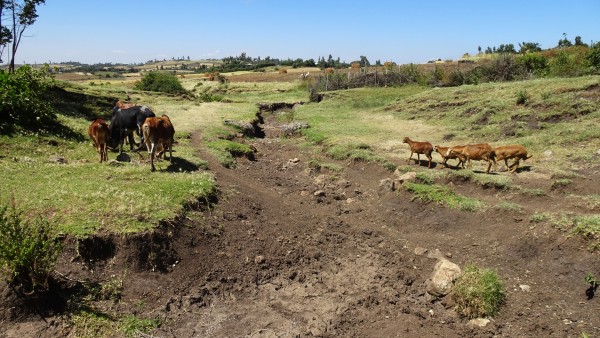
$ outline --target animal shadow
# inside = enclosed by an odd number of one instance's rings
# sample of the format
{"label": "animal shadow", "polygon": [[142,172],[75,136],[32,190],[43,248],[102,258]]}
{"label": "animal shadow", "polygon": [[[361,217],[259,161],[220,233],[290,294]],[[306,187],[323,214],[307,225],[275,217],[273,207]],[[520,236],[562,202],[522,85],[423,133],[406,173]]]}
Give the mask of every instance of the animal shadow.
{"label": "animal shadow", "polygon": [[191,162],[183,158],[177,157],[173,157],[172,161],[169,165],[165,170],[169,172],[187,172],[198,171],[201,167],[197,164]]}

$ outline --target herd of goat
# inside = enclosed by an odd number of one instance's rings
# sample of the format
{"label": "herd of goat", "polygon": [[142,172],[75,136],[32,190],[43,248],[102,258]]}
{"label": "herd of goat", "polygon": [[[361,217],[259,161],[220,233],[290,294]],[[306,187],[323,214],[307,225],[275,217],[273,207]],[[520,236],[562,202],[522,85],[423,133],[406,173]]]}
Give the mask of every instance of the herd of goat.
{"label": "herd of goat", "polygon": [[141,140],[136,151],[140,151],[145,146],[150,156],[151,171],[155,171],[154,161],[155,157],[160,158],[168,149],[169,153],[169,161],[172,162],[172,147],[174,140],[174,128],[168,116],[164,115],[157,117],[148,107],[138,105],[122,103],[119,99],[116,103],[111,115],[110,125],[108,125],[104,119],[100,118],[94,119],[88,128],[88,134],[91,139],[93,144],[99,155],[99,162],[107,161],[107,154],[109,145],[114,148],[119,147],[121,154],[123,151],[123,144],[126,138],[128,138],[131,150],[134,150],[135,141],[133,135],[134,131],[140,136]]}
{"label": "herd of goat", "polygon": [[[141,150],[145,145],[150,155],[151,171],[155,171],[154,158],[160,158],[168,149],[169,153],[169,161],[172,161],[172,147],[174,140],[174,128],[168,116],[164,115],[158,117],[146,106],[127,104],[117,99],[112,112],[110,126],[101,118],[95,119],[88,128],[88,133],[99,155],[100,162],[107,161],[107,153],[109,145],[114,148],[118,146],[122,154],[124,139],[129,138],[130,149],[133,150],[135,142],[133,135],[134,131],[140,136],[141,140],[136,151]],[[530,158],[525,147],[517,144],[497,147],[493,148],[487,143],[456,146],[451,147],[433,146],[430,142],[412,141],[409,137],[405,137],[403,142],[408,144],[411,152],[408,161],[412,159],[413,154],[417,153],[417,163],[420,163],[420,154],[424,154],[428,159],[428,168],[431,168],[432,154],[434,150],[439,153],[443,160],[442,164],[448,168],[448,159],[458,159],[457,167],[465,168],[465,162],[470,169],[472,160],[483,160],[487,162],[486,174],[490,172],[492,162],[494,166],[494,170],[497,171],[497,161],[504,160],[507,168],[511,173],[516,172],[521,160],[526,160]],[[508,159],[516,159],[509,167]]]}
{"label": "herd of goat", "polygon": [[[506,166],[510,173],[516,172],[521,160],[527,160],[533,156],[528,154],[526,148],[521,145],[516,144],[496,147],[494,148],[487,143],[463,145],[460,146],[446,147],[436,145],[435,147],[429,142],[417,141],[413,141],[406,136],[403,141],[409,145],[411,153],[407,161],[409,164],[413,154],[417,153],[417,163],[420,163],[420,154],[424,154],[428,159],[428,168],[431,168],[432,154],[434,150],[439,153],[443,160],[442,164],[448,168],[448,159],[458,159],[457,167],[462,165],[464,169],[467,162],[467,167],[471,168],[471,160],[483,160],[487,162],[487,168],[486,173],[489,173],[492,163],[494,164],[494,170],[497,171],[497,161],[504,160]],[[509,167],[508,160],[513,159],[515,160]]]}

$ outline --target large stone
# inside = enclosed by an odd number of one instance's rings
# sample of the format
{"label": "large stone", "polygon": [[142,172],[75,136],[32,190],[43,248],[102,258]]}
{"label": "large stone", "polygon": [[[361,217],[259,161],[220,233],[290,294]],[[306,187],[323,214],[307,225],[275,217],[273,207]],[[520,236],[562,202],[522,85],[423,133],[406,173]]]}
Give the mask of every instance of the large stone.
{"label": "large stone", "polygon": [[394,175],[397,181],[402,184],[402,183],[407,182],[412,182],[416,181],[417,173],[415,172],[409,172],[403,173],[397,169],[394,173]]}
{"label": "large stone", "polygon": [[446,259],[440,259],[434,268],[434,270],[430,278],[427,282],[427,292],[435,296],[442,297],[450,293],[454,285],[454,281],[462,274],[461,268],[456,264]]}

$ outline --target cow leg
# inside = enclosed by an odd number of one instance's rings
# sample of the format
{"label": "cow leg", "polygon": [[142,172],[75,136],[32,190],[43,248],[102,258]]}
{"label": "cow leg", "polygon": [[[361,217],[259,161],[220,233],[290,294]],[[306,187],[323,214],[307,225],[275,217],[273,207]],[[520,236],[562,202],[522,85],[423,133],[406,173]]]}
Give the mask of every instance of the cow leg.
{"label": "cow leg", "polygon": [[153,172],[156,170],[154,164],[155,153],[156,147],[156,143],[152,143],[149,149],[150,149],[151,165],[151,172]]}
{"label": "cow leg", "polygon": [[432,158],[431,154],[426,154],[427,157],[429,161],[428,166],[429,169],[431,166]]}
{"label": "cow leg", "polygon": [[411,150],[411,153],[407,161],[407,164],[410,164],[410,159],[411,161],[413,153]]}
{"label": "cow leg", "polygon": [[419,153],[415,153],[417,154],[417,163],[420,167],[420,154]]}
{"label": "cow leg", "polygon": [[515,167],[509,172],[514,173],[519,167],[519,163],[520,165],[521,161],[518,157],[515,161],[516,162],[512,164],[511,167]]}
{"label": "cow leg", "polygon": [[130,151],[133,151],[134,149],[135,142],[133,134],[133,132],[132,132],[128,134],[128,138],[130,147]]}

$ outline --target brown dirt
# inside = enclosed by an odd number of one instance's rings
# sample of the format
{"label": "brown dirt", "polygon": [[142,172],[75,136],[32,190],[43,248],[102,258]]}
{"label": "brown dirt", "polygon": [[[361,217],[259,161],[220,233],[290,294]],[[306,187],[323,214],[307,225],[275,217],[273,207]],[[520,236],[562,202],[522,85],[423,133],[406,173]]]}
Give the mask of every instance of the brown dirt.
{"label": "brown dirt", "polygon": [[[565,188],[551,190],[552,179],[536,171],[536,161],[515,176],[513,185],[547,191],[545,196],[529,196],[515,189],[499,190],[467,182],[447,180],[456,192],[484,200],[490,207],[478,212],[462,212],[431,203],[424,204],[405,191],[384,191],[379,188],[380,180],[393,176],[379,165],[360,162],[339,162],[345,169],[340,173],[312,170],[307,163],[315,156],[292,139],[265,138],[245,140],[257,149],[256,160],[239,159],[237,169],[224,169],[206,152],[194,134],[193,139],[219,182],[220,194],[212,207],[195,208],[179,219],[164,223],[154,232],[120,237],[108,235],[68,244],[58,269],[72,281],[61,281],[61,295],[30,307],[9,289],[3,289],[0,310],[0,336],[68,336],[71,332],[65,300],[80,292],[74,280],[105,281],[116,276],[124,282],[120,301],[96,302],[96,306],[111,314],[133,314],[146,318],[162,318],[162,325],[151,334],[156,337],[303,337],[307,336],[346,337],[579,337],[583,331],[592,337],[600,335],[600,297],[586,298],[584,277],[587,272],[600,275],[598,254],[587,251],[587,242],[547,225],[530,223],[529,217],[535,212],[575,209],[582,213],[593,213],[591,207],[576,197],[567,197],[569,192],[600,193],[598,169],[584,172]],[[426,293],[425,284],[437,260],[427,255],[437,251],[462,267],[469,263],[496,270],[506,285],[507,299],[499,314],[484,328],[474,327],[454,312],[450,298],[436,299]],[[499,201],[511,201],[524,207],[522,211],[509,211],[493,207]],[[416,254],[416,248],[429,250],[424,254]],[[523,291],[521,285],[530,286],[530,292]],[[428,169],[412,164],[417,171]]]}

